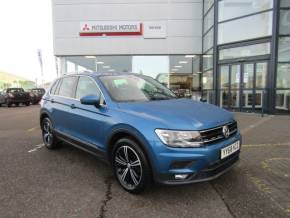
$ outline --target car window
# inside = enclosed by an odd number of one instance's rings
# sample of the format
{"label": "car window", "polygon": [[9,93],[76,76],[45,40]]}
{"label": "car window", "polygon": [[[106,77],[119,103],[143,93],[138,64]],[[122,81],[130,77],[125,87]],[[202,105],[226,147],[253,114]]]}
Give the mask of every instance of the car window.
{"label": "car window", "polygon": [[166,100],[171,99],[177,97],[171,91],[164,86],[153,79],[149,77],[144,76],[128,75],[119,75],[115,76],[104,76],[100,77],[101,81],[102,81],[109,93],[112,99],[118,102],[126,102],[145,101],[162,100]]}
{"label": "car window", "polygon": [[59,83],[59,80],[55,81],[55,82],[52,86],[50,92],[50,94],[54,95],[56,91],[58,83]]}
{"label": "car window", "polygon": [[66,77],[62,79],[62,82],[60,86],[58,95],[66,97],[74,98],[74,94],[75,86],[77,78],[78,77]]}
{"label": "car window", "polygon": [[14,89],[9,89],[8,88],[7,93],[12,93],[23,92],[25,91],[21,88],[12,88]]}
{"label": "car window", "polygon": [[88,95],[96,95],[100,96],[100,91],[95,82],[91,79],[87,77],[80,77],[78,83],[76,93],[76,99],[80,99],[85,96]]}

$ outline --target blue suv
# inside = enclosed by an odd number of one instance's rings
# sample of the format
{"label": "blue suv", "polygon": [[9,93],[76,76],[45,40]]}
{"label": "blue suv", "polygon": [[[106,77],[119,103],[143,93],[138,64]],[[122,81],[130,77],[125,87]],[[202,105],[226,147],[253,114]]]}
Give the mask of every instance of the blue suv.
{"label": "blue suv", "polygon": [[212,105],[187,99],[177,99],[174,93],[150,77],[137,74],[125,73],[112,73],[96,74],[84,73],[64,76],[56,80],[44,96],[41,103],[40,122],[44,144],[49,149],[57,148],[62,140],[63,141],[95,155],[109,162],[112,166],[114,174],[120,185],[126,190],[132,193],[136,193],[141,191],[154,181],[160,183],[170,185],[185,184],[211,180],[226,172],[238,161],[241,144],[241,137],[237,127],[237,123],[231,113]]}

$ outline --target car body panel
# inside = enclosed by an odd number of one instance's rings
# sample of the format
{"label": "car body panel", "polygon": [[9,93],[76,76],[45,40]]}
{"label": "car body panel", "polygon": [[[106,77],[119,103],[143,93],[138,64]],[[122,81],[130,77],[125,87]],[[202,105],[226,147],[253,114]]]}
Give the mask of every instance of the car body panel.
{"label": "car body panel", "polygon": [[[30,100],[29,93],[24,91],[22,88],[9,88],[0,93],[0,104],[10,104],[25,103],[30,102]],[[17,90],[17,91],[12,93],[12,90]]]}
{"label": "car body panel", "polygon": [[45,93],[45,89],[41,88],[34,88],[30,90],[29,89],[30,100],[32,104],[36,104],[40,102]]}

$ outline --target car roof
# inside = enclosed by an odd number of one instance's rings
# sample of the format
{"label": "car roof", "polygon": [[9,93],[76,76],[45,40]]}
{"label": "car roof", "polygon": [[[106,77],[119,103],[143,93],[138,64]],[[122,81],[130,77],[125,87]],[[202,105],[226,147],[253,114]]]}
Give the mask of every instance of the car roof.
{"label": "car roof", "polygon": [[83,73],[79,73],[67,74],[62,77],[71,76],[89,76],[93,77],[110,76],[127,75],[134,75],[141,76],[141,74],[139,74],[128,72],[81,72]]}

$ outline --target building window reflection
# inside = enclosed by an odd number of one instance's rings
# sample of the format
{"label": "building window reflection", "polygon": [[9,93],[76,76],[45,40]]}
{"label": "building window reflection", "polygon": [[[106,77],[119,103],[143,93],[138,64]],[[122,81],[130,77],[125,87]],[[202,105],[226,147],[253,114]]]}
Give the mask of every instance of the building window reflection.
{"label": "building window reflection", "polygon": [[131,72],[149,76],[155,79],[169,88],[179,97],[195,98],[201,95],[201,65],[200,61],[201,57],[200,55],[139,55],[135,56],[69,56],[59,58],[66,63],[59,65],[64,67],[62,74],[88,72],[107,73],[114,72]]}

